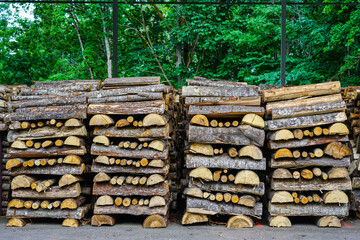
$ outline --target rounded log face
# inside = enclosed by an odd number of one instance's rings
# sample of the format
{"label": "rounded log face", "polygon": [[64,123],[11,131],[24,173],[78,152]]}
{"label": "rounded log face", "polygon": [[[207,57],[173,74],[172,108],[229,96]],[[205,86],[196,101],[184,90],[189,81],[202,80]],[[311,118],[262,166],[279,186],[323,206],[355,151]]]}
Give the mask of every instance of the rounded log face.
{"label": "rounded log face", "polygon": [[144,220],[143,225],[144,228],[163,228],[167,227],[167,219],[165,217],[158,215],[153,215],[149,216]]}
{"label": "rounded log face", "polygon": [[253,221],[250,217],[243,215],[237,215],[239,216],[234,216],[229,219],[227,224],[226,227],[231,228],[251,228],[254,226],[254,222]]}

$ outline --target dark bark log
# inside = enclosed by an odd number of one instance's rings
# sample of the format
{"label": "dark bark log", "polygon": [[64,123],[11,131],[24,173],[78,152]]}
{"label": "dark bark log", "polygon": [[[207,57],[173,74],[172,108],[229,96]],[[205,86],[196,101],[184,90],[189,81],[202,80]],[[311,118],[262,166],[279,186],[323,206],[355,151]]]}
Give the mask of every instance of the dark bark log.
{"label": "dark bark log", "polygon": [[164,182],[153,186],[146,186],[146,187],[138,185],[132,185],[124,184],[120,186],[121,185],[112,185],[109,183],[94,183],[93,188],[93,195],[101,195],[124,196],[163,196],[169,193],[169,187],[168,183]]}
{"label": "dark bark log", "polygon": [[169,154],[169,150],[167,147],[163,152],[155,151],[157,150],[145,149],[138,150],[136,149],[126,149],[120,148],[117,146],[112,145],[108,146],[104,146],[96,144],[92,144],[91,149],[91,154],[94,155],[101,155],[117,157],[137,158],[158,159],[167,159]]}
{"label": "dark bark log", "polygon": [[254,208],[249,208],[241,205],[224,203],[225,202],[215,202],[208,200],[204,199],[200,199],[189,197],[187,197],[186,204],[186,211],[189,212],[203,214],[213,215],[217,214],[236,215],[250,215],[255,216],[259,218],[262,216],[263,209],[263,205],[260,201],[256,203]]}
{"label": "dark bark log", "polygon": [[166,126],[161,127],[139,128],[128,127],[122,128],[118,128],[114,126],[106,128],[104,127],[95,127],[94,130],[93,134],[96,135],[100,135],[110,137],[132,138],[144,138],[142,137],[151,138],[169,138],[170,131],[170,127],[168,123]]}
{"label": "dark bark log", "polygon": [[163,216],[167,216],[169,208],[169,204],[164,205],[166,206],[160,207],[155,207],[151,208],[147,206],[131,205],[127,207],[121,206],[114,206],[116,205],[110,206],[95,206],[94,210],[94,214],[126,214],[138,216],[141,215],[149,215],[158,214]]}
{"label": "dark bark log", "polygon": [[208,168],[232,169],[238,169],[261,170],[266,170],[266,160],[264,157],[261,161],[248,158],[231,158],[227,155],[219,155],[211,157],[189,154],[188,153],[185,157],[186,164],[186,168],[196,168],[202,166]]}
{"label": "dark bark log", "polygon": [[164,114],[165,112],[165,101],[163,100],[157,100],[159,101],[154,101],[132,102],[114,103],[94,104],[90,104],[88,107],[88,114],[107,114],[128,115],[147,114],[151,113]]}
{"label": "dark bark log", "polygon": [[257,128],[252,127],[248,125],[242,125],[237,127],[221,128],[202,127],[190,125],[188,132],[188,142],[207,143],[229,144],[234,145],[254,145],[262,147],[264,143],[265,137],[265,131]]}
{"label": "dark bark log", "polygon": [[324,156],[319,159],[310,158],[310,157],[305,158],[291,159],[279,159],[275,160],[272,158],[270,163],[270,167],[273,168],[297,168],[314,166],[325,167],[348,167],[350,164],[350,157],[346,157],[342,159],[335,159],[331,157]]}
{"label": "dark bark log", "polygon": [[9,175],[14,176],[21,174],[25,174],[48,175],[61,175],[68,174],[79,175],[83,174],[86,168],[85,164],[77,165],[67,165],[63,164],[61,165],[34,167],[31,168],[27,167],[25,168],[23,167],[8,169]]}
{"label": "dark bark log", "polygon": [[156,174],[167,175],[169,172],[169,165],[167,164],[162,168],[145,167],[141,167],[137,168],[132,166],[125,166],[113,165],[109,166],[93,162],[92,166],[91,167],[91,172],[96,173],[100,172],[113,173],[121,173],[136,174],[140,174],[140,175],[144,174],[148,175],[152,174]]}
{"label": "dark bark log", "polygon": [[260,107],[247,106],[235,105],[219,105],[203,106],[191,105],[189,108],[188,114],[189,116],[193,116],[199,114],[204,115],[208,117],[240,117],[250,113],[253,113],[258,115],[263,116],[265,111],[264,108]]}
{"label": "dark bark log", "polygon": [[29,209],[16,209],[8,208],[7,211],[6,216],[9,217],[13,217],[34,218],[61,218],[59,219],[66,218],[81,219],[85,217],[86,214],[91,208],[90,204],[86,205],[78,208],[74,210],[62,209],[50,209],[52,210],[44,209],[35,209],[37,210]]}
{"label": "dark bark log", "polygon": [[271,186],[272,189],[278,191],[284,190],[285,191],[316,191],[320,189],[323,191],[340,190],[350,190],[352,189],[351,182],[350,178],[342,179],[334,179],[324,180],[320,178],[317,178],[309,180],[304,180],[300,179],[298,180],[294,179],[288,180],[290,179],[283,180],[285,179],[272,179]]}
{"label": "dark bark log", "polygon": [[300,140],[295,140],[281,141],[277,141],[269,140],[268,145],[270,149],[291,148],[307,147],[310,146],[326,144],[333,142],[348,142],[349,140],[348,134],[344,136],[326,136],[310,138],[304,138]]}
{"label": "dark bark log", "polygon": [[76,155],[85,155],[86,153],[86,148],[84,147],[79,147],[81,148],[75,147],[50,147],[48,148],[41,148],[39,149],[31,148],[24,150],[14,149],[12,148],[8,149],[7,153],[9,153],[12,158],[16,158],[21,157],[19,158],[26,157],[33,158],[57,156]]}
{"label": "dark bark log", "polygon": [[17,189],[12,191],[12,198],[20,198],[41,199],[56,199],[75,198],[81,195],[81,187],[79,183],[75,183],[75,184],[61,188],[59,186],[55,186],[48,190],[44,192],[38,192],[31,189]]}
{"label": "dark bark log", "polygon": [[186,97],[251,97],[249,96],[258,97],[259,95],[259,88],[255,86],[249,86],[243,85],[245,86],[229,87],[211,87],[195,86],[191,86],[183,87],[182,90],[182,95]]}
{"label": "dark bark log", "polygon": [[267,121],[267,125],[269,130],[291,129],[299,128],[312,127],[339,122],[343,122],[347,120],[346,114],[342,112],[337,113],[322,114],[318,115],[290,118],[273,120]]}
{"label": "dark bark log", "polygon": [[9,131],[9,132],[7,136],[7,140],[10,142],[14,142],[16,140],[26,140],[55,138],[59,138],[71,136],[87,137],[87,131],[85,126],[74,128],[63,127],[59,128],[55,126],[49,126],[45,127],[33,129],[31,131],[27,130],[15,131]]}
{"label": "dark bark log", "polygon": [[133,94],[117,96],[112,96],[100,98],[89,98],[88,101],[89,104],[104,103],[108,103],[127,102],[148,101],[151,100],[163,100],[163,93],[155,93],[145,92],[143,93]]}
{"label": "dark bark log", "polygon": [[276,216],[280,215],[285,216],[344,216],[348,216],[349,212],[349,207],[345,204],[341,205],[333,204],[330,205],[326,204],[319,204],[313,203],[304,205],[302,204],[293,204],[291,203],[287,204],[283,204],[269,203],[268,208],[271,216]]}
{"label": "dark bark log", "polygon": [[195,181],[193,181],[189,183],[189,187],[197,187],[205,191],[227,192],[238,193],[250,194],[259,195],[264,195],[265,191],[265,186],[263,182],[260,182],[260,184],[256,186],[244,185],[240,184],[236,185],[232,183],[228,183],[206,182],[202,183],[199,181],[193,180]]}
{"label": "dark bark log", "polygon": [[36,100],[31,100],[15,101],[9,102],[9,107],[13,109],[24,108],[34,107],[51,106],[60,106],[76,104],[85,104],[86,102],[86,97],[81,96],[75,97],[76,96],[72,97],[68,97],[64,98],[64,97],[44,98]]}

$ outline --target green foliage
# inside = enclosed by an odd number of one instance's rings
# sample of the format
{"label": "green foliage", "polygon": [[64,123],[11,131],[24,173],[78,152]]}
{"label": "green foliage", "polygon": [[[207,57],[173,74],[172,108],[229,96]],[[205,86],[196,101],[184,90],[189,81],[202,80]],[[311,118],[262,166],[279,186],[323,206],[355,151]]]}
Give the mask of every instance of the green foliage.
{"label": "green foliage", "polygon": [[[195,75],[235,81],[246,81],[251,84],[267,83],[272,84],[280,84],[280,6],[212,5],[119,5],[119,53],[117,65],[120,77],[159,75],[164,83],[170,83],[176,87],[184,85],[186,79]],[[105,79],[109,72],[107,55],[112,48],[112,12],[111,5],[84,4],[34,4],[34,21],[23,19],[19,16],[20,8],[29,8],[27,4],[13,5],[14,13],[10,9],[10,4],[0,4],[0,84],[29,84],[35,80],[89,79],[92,75],[95,79]],[[360,85],[359,59],[360,55],[360,6],[298,6],[287,7],[287,84],[299,85],[326,81],[342,71],[334,80],[341,80],[343,85]],[[344,2],[353,2],[356,0],[347,0]]]}

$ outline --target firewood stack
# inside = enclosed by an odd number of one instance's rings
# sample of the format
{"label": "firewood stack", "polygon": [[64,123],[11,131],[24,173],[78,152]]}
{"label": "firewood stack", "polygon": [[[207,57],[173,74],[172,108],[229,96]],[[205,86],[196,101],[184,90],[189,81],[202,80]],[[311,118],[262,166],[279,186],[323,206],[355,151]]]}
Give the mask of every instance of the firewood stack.
{"label": "firewood stack", "polygon": [[114,225],[117,217],[123,220],[127,220],[124,214],[136,216],[147,216],[143,223],[143,227],[167,227],[168,215],[172,197],[169,190],[172,185],[169,172],[170,166],[170,152],[174,150],[174,144],[172,140],[174,128],[174,114],[172,89],[160,83],[160,77],[135,77],[133,78],[126,78],[106,79],[103,84],[103,89],[97,92],[93,92],[89,98],[88,114],[92,115],[89,124],[92,128],[93,142],[91,149],[93,157],[92,171],[94,175],[93,195],[97,197],[91,222],[93,226]]}
{"label": "firewood stack", "polygon": [[258,87],[238,82],[208,80],[200,77],[188,80],[188,86],[182,88],[182,94],[185,98],[185,104],[187,108],[187,117],[189,121],[187,128],[187,137],[185,163],[185,167],[189,169],[187,181],[188,186],[184,192],[186,199],[186,211],[182,219],[182,225],[209,221],[209,214],[211,220],[214,220],[213,215],[220,215],[218,221],[227,221],[227,227],[254,227],[254,222],[250,216],[261,218],[263,210],[263,204],[260,199],[265,193],[264,178],[259,171],[266,171],[266,160],[263,156],[262,148],[265,140],[264,121],[262,117],[264,113],[264,108],[260,107],[261,101]]}
{"label": "firewood stack", "polygon": [[269,200],[268,209],[270,216],[270,226],[283,227],[290,227],[291,223],[288,217],[293,216],[311,216],[318,217],[317,226],[322,227],[341,227],[340,218],[349,215],[349,202],[347,191],[352,189],[348,169],[350,162],[351,150],[348,145],[349,139],[349,130],[344,123],[347,119],[345,111],[346,105],[341,96],[341,87],[339,82],[328,82],[319,84],[263,90],[263,99],[266,104],[266,113],[269,119],[266,124],[269,131],[267,136],[268,146],[271,151],[270,166],[273,170],[271,178],[271,192],[269,192]]}
{"label": "firewood stack", "polygon": [[63,226],[78,227],[80,221],[90,209],[90,204],[86,204],[90,199],[90,188],[85,186],[86,180],[84,173],[89,171],[86,145],[87,131],[85,125],[82,120],[87,118],[86,92],[100,88],[100,81],[88,80],[79,81],[36,82],[34,86],[23,89],[18,96],[12,96],[8,105],[10,113],[5,116],[5,121],[11,122],[9,126],[8,141],[11,145],[6,151],[6,158],[10,159],[6,163],[6,168],[12,177],[11,183],[12,199],[8,204],[7,217],[12,217],[7,226],[24,226],[29,218],[45,218],[64,219]]}

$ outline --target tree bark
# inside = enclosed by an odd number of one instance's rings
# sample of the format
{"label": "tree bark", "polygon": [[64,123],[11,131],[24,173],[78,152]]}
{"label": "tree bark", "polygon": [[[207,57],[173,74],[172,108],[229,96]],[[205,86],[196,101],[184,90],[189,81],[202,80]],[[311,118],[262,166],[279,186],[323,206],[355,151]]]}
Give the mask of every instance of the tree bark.
{"label": "tree bark", "polygon": [[344,136],[326,136],[310,138],[306,138],[299,140],[278,141],[269,140],[268,145],[269,148],[271,149],[292,148],[305,147],[325,144],[333,142],[348,142],[349,140],[348,134]]}
{"label": "tree bark", "polygon": [[206,106],[190,105],[188,113],[189,116],[193,116],[199,114],[204,115],[208,117],[240,117],[250,113],[253,113],[262,116],[264,115],[264,108],[260,107],[245,106],[237,105],[216,105]]}
{"label": "tree bark", "polygon": [[305,181],[293,179],[285,179],[287,180],[281,179],[272,179],[271,186],[272,189],[278,191],[282,190],[287,191],[316,191],[320,189],[324,191],[337,190],[350,190],[352,189],[351,182],[350,178],[342,179],[334,179],[324,180],[320,178],[314,178],[316,179],[307,180]]}
{"label": "tree bark", "polygon": [[270,167],[273,168],[287,168],[306,167],[314,166],[323,167],[348,167],[350,164],[350,157],[346,157],[342,159],[335,159],[331,157],[328,157],[324,156],[319,159],[310,158],[310,157],[305,158],[293,159],[281,159],[275,160],[272,158],[270,163]]}
{"label": "tree bark", "polygon": [[97,136],[117,137],[126,138],[144,138],[142,137],[151,138],[169,138],[170,132],[170,127],[168,123],[166,126],[162,127],[139,128],[128,127],[122,128],[118,128],[114,126],[106,128],[104,127],[95,127],[94,130],[93,134]]}
{"label": "tree bark", "polygon": [[159,100],[163,100],[163,93],[159,93],[155,92],[154,93],[148,92],[149,93],[145,92],[143,93],[133,94],[117,96],[112,96],[100,98],[89,98],[88,101],[89,104],[106,103],[126,102],[136,102],[140,101]]}
{"label": "tree bark", "polygon": [[341,205],[333,204],[329,205],[325,204],[315,204],[317,203],[302,205],[304,204],[293,204],[291,203],[287,204],[283,204],[269,203],[268,207],[270,215],[273,216],[281,215],[284,216],[337,216],[344,216],[342,217],[348,216],[349,212],[349,207],[345,204]]}
{"label": "tree bark", "polygon": [[236,105],[251,106],[255,106],[260,107],[261,103],[261,98],[259,97],[186,97],[185,100],[185,104],[186,106],[193,105],[217,105],[215,104],[224,105]]}
{"label": "tree bark", "polygon": [[121,206],[114,206],[116,205],[108,206],[95,206],[94,210],[94,214],[126,214],[138,216],[141,215],[149,215],[158,214],[163,216],[167,216],[169,208],[169,204],[164,205],[166,206],[158,207],[153,207],[151,208],[147,206],[131,205],[127,207]]}
{"label": "tree bark", "polygon": [[185,97],[258,97],[259,95],[259,88],[256,86],[249,86],[243,85],[245,86],[229,87],[221,87],[223,88],[215,87],[191,86],[183,87],[182,90],[182,95]]}
{"label": "tree bark", "polygon": [[153,101],[133,102],[113,103],[105,104],[107,103],[101,104],[90,104],[88,107],[88,114],[110,114],[125,115],[148,114],[152,113],[163,114],[165,113],[165,101],[161,100],[157,100],[159,101]]}
{"label": "tree bark", "polygon": [[109,183],[94,183],[93,188],[93,195],[101,195],[124,196],[164,196],[169,193],[169,187],[168,183],[164,182],[153,186],[145,186],[147,187],[136,185],[132,185],[124,184],[120,186],[121,185],[112,185]]}
{"label": "tree bark", "polygon": [[44,192],[38,192],[31,189],[17,189],[12,191],[12,198],[20,198],[41,199],[56,199],[75,198],[81,195],[81,187],[79,183],[75,183],[75,184],[61,188],[59,186],[55,186],[48,190]]}
{"label": "tree bark", "polygon": [[32,167],[33,168],[25,167],[13,168],[8,170],[9,174],[9,175],[14,176],[21,174],[25,174],[48,175],[61,175],[68,174],[79,175],[83,174],[86,168],[85,164],[80,164],[82,165],[56,165],[52,166]]}
{"label": "tree bark", "polygon": [[10,154],[12,158],[17,158],[28,157],[32,158],[32,157],[36,158],[41,157],[62,156],[71,155],[85,155],[86,153],[86,148],[84,147],[77,148],[75,147],[50,147],[48,148],[42,148],[38,149],[30,148],[25,150],[11,149],[13,148],[8,149],[8,153]]}

